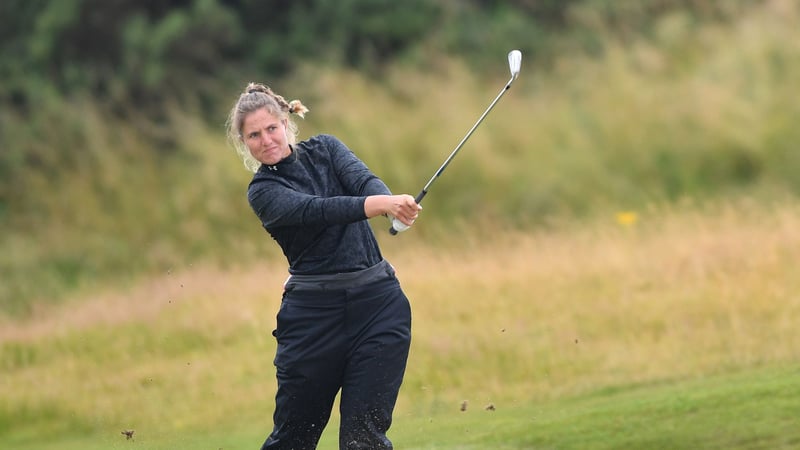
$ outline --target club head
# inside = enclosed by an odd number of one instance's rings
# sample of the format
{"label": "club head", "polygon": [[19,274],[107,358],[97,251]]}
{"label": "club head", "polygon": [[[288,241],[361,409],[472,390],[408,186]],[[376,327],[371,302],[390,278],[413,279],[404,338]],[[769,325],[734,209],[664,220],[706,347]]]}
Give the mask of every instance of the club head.
{"label": "club head", "polygon": [[522,56],[521,51],[517,50],[512,50],[508,55],[509,68],[511,73],[512,79],[516,79],[519,74],[521,66],[521,62]]}

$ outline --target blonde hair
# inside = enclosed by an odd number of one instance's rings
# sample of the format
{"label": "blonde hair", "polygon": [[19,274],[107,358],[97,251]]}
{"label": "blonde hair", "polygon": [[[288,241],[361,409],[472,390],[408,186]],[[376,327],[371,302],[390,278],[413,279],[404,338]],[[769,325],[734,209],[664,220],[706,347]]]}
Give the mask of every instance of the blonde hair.
{"label": "blonde hair", "polygon": [[242,159],[246,169],[256,173],[261,165],[251,154],[242,137],[242,126],[247,115],[262,108],[272,115],[282,120],[287,119],[287,140],[290,145],[296,143],[298,131],[297,125],[288,116],[293,113],[303,118],[308,109],[298,100],[287,101],[281,96],[275,93],[268,87],[262,84],[250,82],[240,96],[229,114],[226,124],[228,140]]}

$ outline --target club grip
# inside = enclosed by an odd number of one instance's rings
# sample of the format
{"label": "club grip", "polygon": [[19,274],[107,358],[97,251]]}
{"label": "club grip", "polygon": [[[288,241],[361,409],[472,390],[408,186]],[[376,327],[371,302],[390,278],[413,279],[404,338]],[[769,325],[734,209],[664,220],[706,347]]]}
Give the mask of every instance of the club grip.
{"label": "club grip", "polygon": [[399,232],[407,230],[410,227],[404,224],[397,219],[393,217],[392,217],[391,221],[392,225],[389,231],[391,235],[395,235]]}
{"label": "club grip", "polygon": [[[398,232],[403,231],[409,228],[400,222],[395,219],[392,219],[392,225],[389,230],[389,233],[394,236],[398,234]],[[415,199],[416,204],[420,204],[422,200],[427,193],[427,189],[422,189]],[[399,230],[398,228],[403,228]],[[397,228],[396,227],[397,224]]]}

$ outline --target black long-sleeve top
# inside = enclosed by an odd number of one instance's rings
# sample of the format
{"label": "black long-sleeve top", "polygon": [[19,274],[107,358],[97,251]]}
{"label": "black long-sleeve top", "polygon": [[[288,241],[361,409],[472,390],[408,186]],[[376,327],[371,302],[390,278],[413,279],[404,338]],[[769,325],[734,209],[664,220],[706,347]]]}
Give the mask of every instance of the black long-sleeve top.
{"label": "black long-sleeve top", "polygon": [[371,267],[383,259],[364,210],[364,205],[367,195],[390,194],[390,190],[356,155],[334,136],[319,135],[292,146],[292,153],[274,166],[262,165],[249,183],[248,194],[249,203],[267,231],[280,246],[288,261],[290,274],[297,275],[326,274],[350,272]]}

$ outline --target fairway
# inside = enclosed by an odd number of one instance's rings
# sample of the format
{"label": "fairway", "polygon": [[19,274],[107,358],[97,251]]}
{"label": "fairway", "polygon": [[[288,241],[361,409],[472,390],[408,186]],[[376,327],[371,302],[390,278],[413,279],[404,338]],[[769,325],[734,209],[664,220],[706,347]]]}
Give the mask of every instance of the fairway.
{"label": "fairway", "polygon": [[[410,450],[547,449],[581,450],[630,449],[794,449],[800,447],[800,392],[797,388],[800,366],[792,365],[778,368],[762,368],[728,375],[608,389],[555,401],[502,404],[491,412],[479,407],[461,412],[458,408],[432,415],[404,414],[397,417],[391,435],[397,448]],[[3,442],[3,447],[24,450],[76,450],[139,449],[168,450],[257,448],[264,431],[247,426],[226,424],[225,430],[213,428],[186,433],[141,430],[132,441],[111,431],[83,436],[66,436],[62,439],[10,440]],[[335,432],[327,430],[319,446],[321,450],[337,448]]]}

